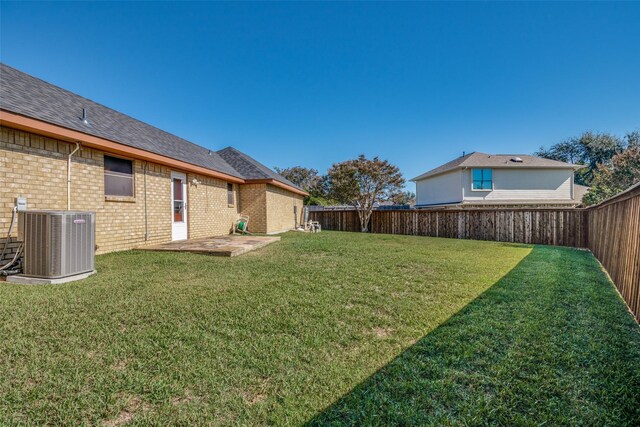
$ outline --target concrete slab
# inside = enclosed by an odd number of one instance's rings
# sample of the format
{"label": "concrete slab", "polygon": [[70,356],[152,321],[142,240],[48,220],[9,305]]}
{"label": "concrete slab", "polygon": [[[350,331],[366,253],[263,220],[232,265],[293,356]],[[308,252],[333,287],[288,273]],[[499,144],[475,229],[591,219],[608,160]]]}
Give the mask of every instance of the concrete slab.
{"label": "concrete slab", "polygon": [[10,283],[21,284],[33,285],[52,284],[62,284],[70,282],[84,279],[96,273],[96,270],[93,271],[65,277],[61,278],[57,278],[51,279],[44,278],[30,277],[22,275],[15,275],[7,276],[6,281]]}
{"label": "concrete slab", "polygon": [[250,251],[263,247],[280,240],[280,237],[268,236],[260,236],[231,235],[176,241],[157,245],[143,246],[139,247],[140,250],[159,251],[189,252],[220,256],[231,257],[241,255]]}

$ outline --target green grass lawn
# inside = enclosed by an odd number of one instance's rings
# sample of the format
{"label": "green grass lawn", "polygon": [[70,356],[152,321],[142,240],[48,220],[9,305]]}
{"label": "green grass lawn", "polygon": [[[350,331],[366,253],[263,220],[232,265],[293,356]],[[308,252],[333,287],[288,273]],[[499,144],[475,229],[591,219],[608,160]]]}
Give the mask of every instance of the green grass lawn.
{"label": "green grass lawn", "polygon": [[238,258],[219,258],[196,254],[129,251],[97,257],[98,274],[86,280],[63,285],[29,286],[0,283],[0,424],[51,425],[159,425],[168,423],[186,425],[335,425],[492,424],[515,425],[636,425],[640,420],[640,330],[590,252],[562,248],[418,237],[325,232],[318,234],[287,233],[280,242]]}

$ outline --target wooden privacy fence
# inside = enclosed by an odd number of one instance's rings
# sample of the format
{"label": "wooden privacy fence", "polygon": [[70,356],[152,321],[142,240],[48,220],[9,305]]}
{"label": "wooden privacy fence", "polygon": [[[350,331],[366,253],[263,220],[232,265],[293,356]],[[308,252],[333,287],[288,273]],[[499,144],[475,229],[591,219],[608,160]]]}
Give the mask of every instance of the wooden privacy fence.
{"label": "wooden privacy fence", "polygon": [[640,182],[624,192],[586,210],[588,214],[588,247],[606,269],[619,291],[638,321],[640,322]]}
{"label": "wooden privacy fence", "polygon": [[[510,242],[586,247],[587,237],[587,224],[585,211],[576,209],[548,210],[492,209],[494,210],[461,210],[431,211],[423,210],[373,211],[368,229],[373,233],[413,235]],[[319,221],[323,229],[345,231],[360,231],[360,224],[356,210],[348,211],[320,211],[310,212],[310,219]]]}
{"label": "wooden privacy fence", "polygon": [[[606,269],[619,291],[638,321],[640,321],[640,183],[620,194],[588,209],[504,209],[482,210],[403,210],[373,211],[369,225],[370,232],[377,233],[412,235],[566,246],[590,249]],[[356,210],[337,211],[310,211],[310,219],[319,221],[323,229],[360,232],[360,224]]]}

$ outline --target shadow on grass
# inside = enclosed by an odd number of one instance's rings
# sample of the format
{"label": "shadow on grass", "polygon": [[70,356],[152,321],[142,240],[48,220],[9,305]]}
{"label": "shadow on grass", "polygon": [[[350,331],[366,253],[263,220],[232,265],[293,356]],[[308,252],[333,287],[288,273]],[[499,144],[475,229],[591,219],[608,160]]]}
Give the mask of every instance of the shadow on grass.
{"label": "shadow on grass", "polygon": [[463,309],[377,372],[309,421],[307,425],[392,425],[493,424],[514,425],[547,423],[553,425],[637,425],[640,418],[640,331],[590,253],[571,249],[537,246],[516,267]]}

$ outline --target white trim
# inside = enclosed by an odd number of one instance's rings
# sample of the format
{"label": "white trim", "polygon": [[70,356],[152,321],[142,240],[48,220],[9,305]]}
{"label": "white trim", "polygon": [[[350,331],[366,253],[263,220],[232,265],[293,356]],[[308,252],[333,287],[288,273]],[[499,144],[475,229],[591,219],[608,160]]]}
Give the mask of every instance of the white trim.
{"label": "white trim", "polygon": [[[188,232],[187,203],[188,205],[187,196],[187,178],[185,173],[179,172],[171,171],[171,178],[170,182],[171,190],[170,206],[172,230],[172,241],[179,240],[184,240],[188,239]],[[178,179],[182,180],[183,202],[183,221],[179,222],[174,222],[174,187],[173,183],[174,179]]]}
{"label": "white trim", "polygon": [[[490,192],[494,190],[494,175],[493,168],[491,167],[469,167],[470,181],[470,191],[473,192]],[[491,189],[474,189],[474,184],[473,171],[476,170],[490,170],[492,179],[491,180],[492,185]],[[487,180],[483,180],[481,181],[485,181]]]}

